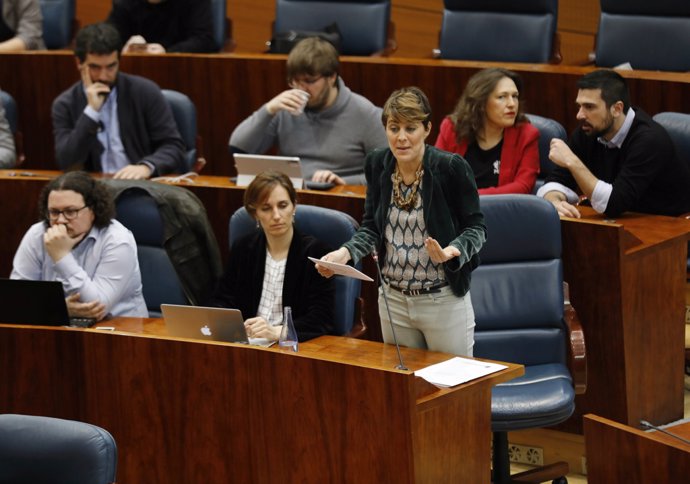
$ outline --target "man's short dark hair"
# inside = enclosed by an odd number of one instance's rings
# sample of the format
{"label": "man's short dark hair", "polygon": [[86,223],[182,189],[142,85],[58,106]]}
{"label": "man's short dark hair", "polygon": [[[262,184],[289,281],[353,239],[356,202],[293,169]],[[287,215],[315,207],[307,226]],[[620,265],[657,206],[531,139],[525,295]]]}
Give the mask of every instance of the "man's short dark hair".
{"label": "man's short dark hair", "polygon": [[626,114],[630,105],[630,97],[626,81],[621,75],[612,70],[603,69],[588,73],[578,80],[577,85],[578,89],[600,89],[602,98],[606,104],[607,108],[619,101],[623,102],[623,113]]}
{"label": "man's short dark hair", "polygon": [[121,37],[117,29],[112,25],[108,23],[97,23],[88,25],[78,31],[75,40],[75,47],[74,52],[76,57],[83,63],[88,54],[103,55],[108,55],[114,52],[118,52],[118,58],[122,45]]}
{"label": "man's short dark hair", "polygon": [[38,208],[41,219],[49,226],[48,205],[48,200],[49,194],[53,191],[73,191],[82,195],[86,206],[90,207],[94,215],[94,226],[101,228],[108,226],[115,215],[115,208],[113,199],[106,186],[84,171],[72,171],[64,174],[50,181],[43,189],[39,198]]}

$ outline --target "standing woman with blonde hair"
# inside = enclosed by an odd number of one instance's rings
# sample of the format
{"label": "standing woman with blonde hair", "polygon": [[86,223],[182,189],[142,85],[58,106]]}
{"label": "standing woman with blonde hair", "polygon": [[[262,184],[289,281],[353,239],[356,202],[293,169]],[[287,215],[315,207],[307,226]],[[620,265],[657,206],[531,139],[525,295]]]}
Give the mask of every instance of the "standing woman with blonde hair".
{"label": "standing woman with blonde hair", "polygon": [[520,101],[521,79],[516,73],[502,68],[489,68],[480,71],[471,77],[452,114],[443,120],[435,147],[459,154],[467,160],[473,171],[480,194],[532,193],[539,170],[539,131],[529,123]]}
{"label": "standing woman with blonde hair", "polygon": [[[397,340],[403,345],[471,356],[474,343],[474,314],[469,292],[471,271],[478,265],[478,253],[487,237],[473,175],[469,165],[458,155],[442,151],[424,143],[431,130],[431,108],[426,96],[418,87],[408,87],[393,92],[383,107],[382,119],[390,148],[375,150],[368,155],[365,166],[367,189],[363,221],[356,234],[339,249],[324,256],[322,260],[340,263],[356,262],[376,249],[380,255],[379,263],[384,280],[379,291],[379,312],[384,342],[394,342],[391,324],[383,300],[383,290],[387,293]],[[317,264],[318,272],[329,278],[333,272]]]}

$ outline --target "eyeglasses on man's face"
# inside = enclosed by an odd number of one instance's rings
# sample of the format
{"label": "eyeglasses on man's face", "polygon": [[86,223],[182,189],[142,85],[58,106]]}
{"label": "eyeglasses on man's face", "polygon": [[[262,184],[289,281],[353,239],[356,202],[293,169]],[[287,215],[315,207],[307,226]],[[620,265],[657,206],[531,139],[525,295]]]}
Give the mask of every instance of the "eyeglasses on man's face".
{"label": "eyeglasses on man's face", "polygon": [[48,215],[51,220],[57,220],[60,216],[62,214],[66,220],[74,220],[78,216],[80,211],[88,207],[87,205],[80,208],[67,208],[62,210],[52,209],[47,210]]}
{"label": "eyeglasses on man's face", "polygon": [[311,87],[326,76],[320,75],[315,77],[309,76],[300,77],[289,80],[288,85],[293,88],[298,88],[302,86]]}

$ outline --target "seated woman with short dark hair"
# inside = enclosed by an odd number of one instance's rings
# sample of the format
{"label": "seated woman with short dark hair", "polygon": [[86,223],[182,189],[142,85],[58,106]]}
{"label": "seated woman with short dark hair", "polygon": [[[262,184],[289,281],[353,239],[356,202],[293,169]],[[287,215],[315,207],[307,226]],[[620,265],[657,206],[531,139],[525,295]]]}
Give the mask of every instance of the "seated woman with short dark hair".
{"label": "seated woman with short dark hair", "polygon": [[443,120],[435,146],[446,151],[460,154],[468,161],[474,173],[479,194],[532,193],[539,170],[539,131],[529,123],[520,101],[521,79],[516,73],[502,68],[491,68],[480,71],[471,77],[453,113]]}

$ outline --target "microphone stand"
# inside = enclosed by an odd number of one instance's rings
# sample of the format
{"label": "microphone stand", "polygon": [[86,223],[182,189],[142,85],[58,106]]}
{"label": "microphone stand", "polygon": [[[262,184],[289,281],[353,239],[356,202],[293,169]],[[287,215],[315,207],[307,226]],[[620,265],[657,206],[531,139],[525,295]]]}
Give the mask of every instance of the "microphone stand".
{"label": "microphone stand", "polygon": [[389,318],[389,322],[390,326],[393,336],[399,362],[399,363],[395,368],[399,370],[403,370],[408,371],[408,368],[404,365],[394,326],[386,293],[386,290],[384,286],[384,280],[380,269],[378,255],[376,249],[372,249],[372,255],[376,266],[380,284],[382,291],[387,312]]}
{"label": "microphone stand", "polygon": [[677,439],[686,444],[690,444],[690,440],[683,438],[683,437],[652,424],[645,420],[640,420],[640,424],[644,427],[650,429],[660,432]]}

